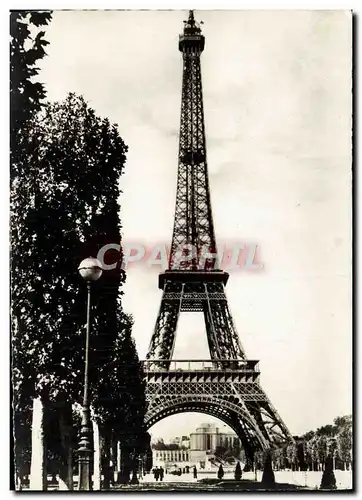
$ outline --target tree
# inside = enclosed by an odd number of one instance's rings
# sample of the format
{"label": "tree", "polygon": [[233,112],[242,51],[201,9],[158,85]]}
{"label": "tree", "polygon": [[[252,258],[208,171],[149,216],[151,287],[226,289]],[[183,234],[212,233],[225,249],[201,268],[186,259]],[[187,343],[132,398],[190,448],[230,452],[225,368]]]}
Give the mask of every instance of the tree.
{"label": "tree", "polygon": [[309,455],[311,460],[312,470],[317,471],[318,469],[319,458],[318,449],[318,443],[319,439],[315,434],[309,442],[308,440],[307,446]]}
{"label": "tree", "polygon": [[40,110],[42,103],[46,96],[44,86],[33,79],[38,75],[37,62],[46,55],[45,46],[49,43],[44,38],[45,32],[37,29],[46,25],[50,22],[52,16],[50,11],[46,12],[24,11],[11,11],[10,16],[10,34],[11,38],[10,47],[10,128],[11,180],[19,174],[17,160],[27,146],[26,142],[29,123],[36,112]]}
{"label": "tree", "polygon": [[322,426],[315,431],[311,430],[300,437],[294,436],[294,443],[287,444],[273,450],[273,460],[278,468],[291,467],[294,471],[297,467],[303,470],[311,470],[318,471],[320,465],[324,466],[328,457],[331,456],[336,468],[342,468],[352,460],[352,415],[334,418],[334,425],[329,424]]}
{"label": "tree", "polygon": [[244,450],[242,450],[240,441],[239,439],[235,439],[231,450],[233,458],[234,457],[238,459],[241,459],[243,453],[245,456]]}
{"label": "tree", "polygon": [[347,416],[341,417],[335,419],[334,423],[336,427],[336,439],[337,451],[339,459],[345,464],[349,464],[352,460],[352,448],[353,444],[352,425],[352,420],[351,416]]}
{"label": "tree", "polygon": [[18,398],[15,405],[15,400],[14,398],[13,411],[13,439],[14,463],[15,467],[14,467],[17,484],[17,488],[19,488],[26,483],[30,473],[31,455],[31,434],[32,408],[29,402],[22,402],[21,406]]}
{"label": "tree", "polygon": [[[25,398],[38,394],[46,401],[81,402],[83,384],[86,287],[78,275],[77,268],[82,259],[90,255],[96,256],[100,248],[107,243],[119,243],[121,227],[119,217],[119,181],[123,171],[127,148],[120,137],[116,126],[98,117],[82,98],[70,93],[63,103],[48,104],[33,119],[29,128],[28,149],[24,162],[27,166],[27,175],[23,177],[24,169],[18,169],[18,181],[13,183],[12,211],[12,306],[14,365],[18,377],[17,392]],[[138,454],[142,441],[145,406],[143,375],[131,333],[133,319],[122,311],[121,296],[125,273],[120,267],[120,256],[109,253],[107,258],[119,263],[114,270],[104,272],[102,278],[92,286],[92,329],[90,343],[90,398],[100,425],[117,425],[130,432],[131,449]]]}
{"label": "tree", "polygon": [[318,436],[333,436],[335,432],[335,427],[332,425],[326,425],[317,429],[316,434]]}
{"label": "tree", "polygon": [[296,470],[297,466],[297,446],[295,442],[292,442],[287,445],[286,450],[286,455],[289,465],[292,470]]}
{"label": "tree", "polygon": [[242,476],[241,466],[239,460],[236,465],[235,471],[234,474],[235,480],[240,481]]}
{"label": "tree", "polygon": [[223,480],[222,479],[224,475],[224,473],[222,465],[220,464],[217,475],[219,480]]}
{"label": "tree", "polygon": [[308,441],[314,437],[315,433],[314,431],[310,431],[308,432],[301,437],[306,441]]}
{"label": "tree", "polygon": [[151,471],[153,464],[153,458],[152,449],[150,445],[150,434],[149,437],[149,442],[148,446],[144,459],[144,468],[147,473],[148,473]]}
{"label": "tree", "polygon": [[331,457],[328,457],[325,468],[323,472],[320,488],[322,490],[335,490],[336,488],[336,481],[335,476],[333,470],[333,462]]}
{"label": "tree", "polygon": [[285,469],[286,461],[286,446],[282,446],[284,447],[280,447],[273,450],[272,458],[277,470],[281,470]]}
{"label": "tree", "polygon": [[180,444],[174,443],[164,443],[163,439],[159,439],[156,443],[152,444],[152,449],[157,450],[174,450],[187,449],[183,446],[178,445]]}
{"label": "tree", "polygon": [[[10,203],[14,204],[14,195],[23,199],[23,206],[30,200],[25,188],[29,169],[29,165],[27,161],[29,150],[29,133],[30,123],[35,114],[41,109],[42,103],[46,95],[43,85],[35,80],[39,70],[36,65],[46,55],[44,47],[49,43],[44,38],[44,32],[38,30],[48,24],[51,19],[51,12],[45,12],[11,11],[10,16],[10,167]],[[12,352],[13,404],[12,406],[15,465],[15,472],[20,478],[29,473],[31,443],[30,426],[32,411],[31,397],[33,392],[32,377],[34,373],[34,365],[29,364],[26,356],[19,352],[19,347],[17,343],[19,336],[25,334],[26,326],[18,317],[17,325],[12,315],[11,322],[13,333],[15,326],[18,331],[18,338],[13,337]],[[11,232],[11,279],[12,285],[20,262],[26,254],[26,248],[14,248],[13,234]],[[11,217],[11,228],[18,222]],[[24,247],[28,244],[24,240]]]}
{"label": "tree", "polygon": [[351,415],[347,415],[347,416],[340,417],[336,417],[334,420],[334,425],[337,432],[338,432],[338,430],[345,427],[346,426],[350,426],[352,423],[352,417]]}
{"label": "tree", "polygon": [[262,485],[267,488],[272,488],[275,484],[275,478],[272,466],[272,460],[270,451],[267,451],[264,464],[264,468],[262,478]]}
{"label": "tree", "polygon": [[324,467],[328,455],[327,450],[327,439],[325,435],[326,434],[320,434],[317,440],[317,446],[318,462]]}
{"label": "tree", "polygon": [[224,460],[228,452],[228,448],[224,446],[220,445],[219,445],[215,448],[214,455],[218,458]]}
{"label": "tree", "polygon": [[[264,459],[264,455],[262,451],[260,450],[259,450],[254,453],[254,466],[256,470],[260,470],[263,466]],[[244,468],[244,472],[248,472],[251,470],[252,470],[250,465],[251,465],[249,461],[247,461],[245,466]]]}
{"label": "tree", "polygon": [[306,470],[306,460],[305,462],[306,454],[306,449],[304,440],[302,438],[298,438],[295,440],[296,446],[296,454],[297,466],[299,470],[304,471]]}
{"label": "tree", "polygon": [[167,446],[164,442],[164,440],[162,439],[158,439],[157,442],[152,444],[152,449],[157,450],[162,450],[166,449],[165,446]]}

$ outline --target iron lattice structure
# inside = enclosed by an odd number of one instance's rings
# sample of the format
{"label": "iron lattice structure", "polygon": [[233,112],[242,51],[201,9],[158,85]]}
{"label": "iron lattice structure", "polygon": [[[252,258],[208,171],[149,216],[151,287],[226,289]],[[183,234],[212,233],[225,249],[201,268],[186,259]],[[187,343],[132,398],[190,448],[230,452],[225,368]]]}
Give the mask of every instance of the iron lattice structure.
{"label": "iron lattice structure", "polygon": [[[164,290],[159,311],[144,367],[146,376],[148,409],[145,417],[148,428],[168,415],[188,411],[196,411],[216,416],[232,427],[242,442],[247,455],[251,460],[255,450],[267,448],[281,441],[292,440],[292,436],[260,386],[258,362],[247,360],[231,315],[225,293],[228,274],[220,269],[216,255],[216,245],[211,206],[207,165],[200,58],[205,42],[200,27],[195,21],[191,10],[179,40],[179,48],[183,57],[183,75],[176,206],[171,250],[168,269],[159,276],[159,288]],[[201,312],[204,316],[211,361],[172,361],[177,325],[180,312]]]}

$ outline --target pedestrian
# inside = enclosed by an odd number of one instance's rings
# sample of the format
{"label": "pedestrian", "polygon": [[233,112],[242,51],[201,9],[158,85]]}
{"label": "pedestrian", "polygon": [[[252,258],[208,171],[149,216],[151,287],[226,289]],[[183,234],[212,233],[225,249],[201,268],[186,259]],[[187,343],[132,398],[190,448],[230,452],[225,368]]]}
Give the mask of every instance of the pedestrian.
{"label": "pedestrian", "polygon": [[193,471],[193,476],[196,480],[197,478],[197,471],[196,466],[194,466]]}
{"label": "pedestrian", "polygon": [[160,481],[163,481],[164,474],[164,470],[162,467],[159,469],[159,473]]}
{"label": "pedestrian", "polygon": [[156,467],[153,469],[153,473],[156,483],[158,480],[159,474],[158,467]]}

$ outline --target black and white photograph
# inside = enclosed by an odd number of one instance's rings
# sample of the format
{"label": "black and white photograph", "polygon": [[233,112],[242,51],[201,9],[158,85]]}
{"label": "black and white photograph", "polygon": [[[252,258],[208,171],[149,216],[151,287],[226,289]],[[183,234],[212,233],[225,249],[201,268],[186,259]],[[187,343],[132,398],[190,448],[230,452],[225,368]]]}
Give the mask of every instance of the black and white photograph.
{"label": "black and white photograph", "polygon": [[10,35],[10,160],[9,175],[10,313],[10,489],[19,492],[183,492],[196,493],[353,491],[355,487],[354,415],[354,345],[352,309],[353,49],[354,16],[352,10],[310,9],[290,10],[210,9],[14,9],[8,11]]}

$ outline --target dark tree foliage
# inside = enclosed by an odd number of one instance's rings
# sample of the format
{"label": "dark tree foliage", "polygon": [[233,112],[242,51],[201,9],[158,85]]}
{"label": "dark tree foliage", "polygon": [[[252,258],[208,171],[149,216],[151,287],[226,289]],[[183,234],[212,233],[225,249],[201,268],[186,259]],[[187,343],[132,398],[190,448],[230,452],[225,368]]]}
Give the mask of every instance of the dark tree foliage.
{"label": "dark tree foliage", "polygon": [[44,12],[12,11],[10,15],[10,135],[11,167],[11,180],[18,174],[22,174],[18,170],[18,157],[27,147],[27,133],[29,125],[29,121],[40,108],[43,100],[46,96],[43,84],[34,80],[39,71],[37,64],[46,54],[45,48],[48,43],[44,38],[45,32],[38,29],[47,25],[51,19],[51,12]]}
{"label": "dark tree foliage", "polygon": [[[119,135],[117,127],[98,117],[82,98],[70,93],[64,102],[47,105],[32,121],[28,136],[29,150],[23,161],[27,168],[27,176],[14,182],[12,202],[12,315],[14,344],[13,351],[17,377],[16,390],[23,395],[41,395],[44,399],[82,402],[86,309],[86,286],[76,270],[83,257],[96,256],[103,244],[120,242],[119,197],[119,179],[123,172],[127,148]],[[121,302],[121,287],[125,280],[125,272],[117,265],[116,269],[104,272],[99,281],[92,285],[92,325],[90,343],[90,399],[99,423],[126,429],[132,450],[141,449],[145,405],[142,373],[131,334],[132,318],[123,312]],[[108,262],[119,262],[120,256],[108,252]]]}
{"label": "dark tree foliage", "polygon": [[239,459],[241,458],[241,455],[243,451],[241,447],[241,443],[239,439],[236,439],[232,447],[232,456]]}
{"label": "dark tree foliage", "polygon": [[174,450],[185,449],[185,447],[183,447],[175,443],[165,443],[162,441],[159,440],[151,446],[155,450]]}
{"label": "dark tree foliage", "polygon": [[20,410],[13,412],[13,422],[14,434],[16,437],[14,444],[14,455],[15,469],[20,477],[23,477],[30,474],[31,448],[31,423],[32,413],[30,403],[28,404],[23,403]]}
{"label": "dark tree foliage", "polygon": [[[24,208],[29,200],[26,187],[29,170],[29,132],[34,114],[39,111],[46,95],[43,85],[35,80],[39,70],[37,64],[45,55],[45,47],[48,43],[44,38],[44,32],[40,29],[51,21],[51,12],[40,12],[12,11],[10,15],[10,177],[11,185],[10,198],[12,206],[17,205],[17,200],[21,200]],[[23,474],[28,474],[29,470],[25,464],[29,464],[31,440],[30,428],[31,416],[31,399],[34,384],[30,381],[35,376],[34,364],[29,363],[28,357],[20,355],[18,342],[21,335],[26,335],[26,320],[22,318],[19,310],[17,325],[17,335],[13,337],[13,348],[17,352],[16,359],[12,358],[13,396],[13,423],[14,433],[17,437],[14,444],[15,468]],[[13,231],[11,231],[12,258],[11,263],[11,282],[17,294],[15,277],[20,268],[26,265],[21,263],[26,257],[27,240],[24,241],[24,249],[21,248],[22,242],[15,243]],[[12,214],[11,221],[12,229],[18,222]],[[12,331],[14,334],[14,315],[12,315]],[[14,248],[17,243],[18,249]]]}
{"label": "dark tree foliage", "polygon": [[[320,470],[320,465],[324,470],[328,456],[332,456],[335,469],[349,469],[353,463],[353,454],[352,454],[353,442],[352,415],[334,418],[334,425],[329,424],[321,427],[314,431],[312,430],[299,437],[294,435],[294,441],[282,445],[271,450],[273,466],[278,470],[288,469],[304,471],[312,470],[316,471]],[[259,470],[262,466],[261,453],[257,452],[255,456],[256,465]]]}
{"label": "dark tree foliage", "polygon": [[317,429],[316,434],[318,436],[333,436],[335,433],[335,426],[331,425],[326,425]]}
{"label": "dark tree foliage", "polygon": [[242,472],[239,460],[236,465],[235,471],[234,474],[235,480],[240,481],[242,476]]}
{"label": "dark tree foliage", "polygon": [[228,452],[228,448],[224,446],[220,445],[216,446],[216,447],[214,452],[215,456],[221,459],[223,459],[224,458],[226,453]]}

